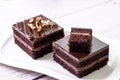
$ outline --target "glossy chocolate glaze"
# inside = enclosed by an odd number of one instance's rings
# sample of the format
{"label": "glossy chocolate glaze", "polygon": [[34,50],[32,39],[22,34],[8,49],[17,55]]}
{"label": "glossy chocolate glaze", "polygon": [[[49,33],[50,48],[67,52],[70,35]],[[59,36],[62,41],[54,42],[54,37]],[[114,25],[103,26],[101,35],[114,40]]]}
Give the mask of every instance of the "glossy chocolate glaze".
{"label": "glossy chocolate glaze", "polygon": [[68,41],[70,36],[67,36],[55,42],[55,44],[59,45],[63,50],[64,48],[65,53],[69,56],[78,61],[82,60],[84,57],[84,59],[90,57],[90,56],[94,56],[95,54],[99,53],[104,50],[107,49],[108,49],[109,45],[108,45],[105,43],[101,41],[94,37],[92,37],[92,42],[91,51],[88,55],[88,53],[82,53],[84,52],[78,53],[74,53],[69,51]]}
{"label": "glossy chocolate glaze", "polygon": [[83,33],[87,33],[92,34],[92,29],[88,28],[71,28],[71,33],[74,32]]}
{"label": "glossy chocolate glaze", "polygon": [[[17,22],[19,23],[13,25],[13,27],[17,28],[17,29],[23,33],[25,35],[27,35],[25,36],[33,41],[41,40],[43,37],[48,36],[48,35],[61,29],[63,28],[61,27],[57,24],[51,20],[46,17],[42,15],[39,15],[40,18],[41,17],[46,20],[50,20],[51,22],[51,26],[46,28],[42,31],[41,32],[33,31],[28,25],[28,21],[31,19],[27,19],[21,22]],[[35,19],[37,17],[39,16],[36,16],[36,17],[32,17]]]}

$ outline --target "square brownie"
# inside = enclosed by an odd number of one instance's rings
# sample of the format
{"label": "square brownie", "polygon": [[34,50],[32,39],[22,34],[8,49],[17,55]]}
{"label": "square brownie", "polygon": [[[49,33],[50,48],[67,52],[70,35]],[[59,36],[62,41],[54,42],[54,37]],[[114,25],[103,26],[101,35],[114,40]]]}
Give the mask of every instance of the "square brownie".
{"label": "square brownie", "polygon": [[13,25],[12,30],[13,28],[14,39],[16,44],[26,52],[33,58],[35,59],[43,56],[48,53],[52,51],[52,42],[53,42],[63,37],[64,37],[64,29],[56,23],[46,17],[42,15],[38,15],[38,16],[33,17],[29,19],[23,20],[25,21],[17,22],[17,23]]}
{"label": "square brownie", "polygon": [[54,60],[58,63],[63,67],[73,74],[79,77],[82,77],[87,75],[92,72],[101,68],[107,64],[109,57],[108,59],[109,55],[109,45],[101,41],[95,37],[92,37],[93,40],[92,41],[91,52],[90,52],[86,54],[85,52],[81,52],[77,53],[75,52],[71,52],[70,53],[68,44],[69,42],[68,43],[70,36],[71,35],[67,36],[53,43],[53,44]]}
{"label": "square brownie", "polygon": [[70,36],[69,43],[69,48],[71,52],[85,52],[89,53],[90,51],[92,39],[92,29],[86,28],[71,28]]}

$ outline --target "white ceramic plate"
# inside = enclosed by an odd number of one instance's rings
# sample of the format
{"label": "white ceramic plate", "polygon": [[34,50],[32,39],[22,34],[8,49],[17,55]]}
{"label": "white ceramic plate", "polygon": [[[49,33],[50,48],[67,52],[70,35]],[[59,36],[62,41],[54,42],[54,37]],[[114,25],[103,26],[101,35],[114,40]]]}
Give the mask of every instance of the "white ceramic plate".
{"label": "white ceramic plate", "polygon": [[94,35],[101,40],[109,44],[110,46],[109,61],[107,65],[99,70],[95,71],[92,73],[82,78],[78,78],[70,73],[66,70],[60,66],[60,65],[53,61],[52,53],[49,54],[43,57],[36,60],[34,60],[29,56],[21,49],[14,43],[14,40],[12,34],[10,35],[8,35],[1,38],[0,49],[0,62],[4,64],[5,64],[19,68],[20,68],[33,71],[45,74],[53,77],[59,79],[69,80],[84,79],[109,79],[118,80],[119,78],[120,72],[120,68],[119,70],[120,66],[119,59],[120,54],[119,53],[119,49],[120,41],[112,39],[105,38],[97,35]]}

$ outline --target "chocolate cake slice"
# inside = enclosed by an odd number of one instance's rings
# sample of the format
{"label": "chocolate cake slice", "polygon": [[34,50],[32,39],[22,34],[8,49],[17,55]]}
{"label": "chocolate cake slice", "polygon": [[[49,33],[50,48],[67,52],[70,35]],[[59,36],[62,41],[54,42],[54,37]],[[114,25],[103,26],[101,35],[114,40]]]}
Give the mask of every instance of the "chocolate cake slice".
{"label": "chocolate cake slice", "polygon": [[92,29],[86,28],[71,28],[70,36],[69,43],[69,48],[71,52],[84,52],[89,53],[91,49],[89,48],[91,48],[92,36]]}
{"label": "chocolate cake slice", "polygon": [[52,51],[52,42],[53,42],[63,37],[64,37],[64,32],[63,28],[56,23],[46,17],[42,15],[38,15],[40,16],[36,16],[29,19],[23,20],[25,21],[17,22],[17,23],[13,25],[12,30],[13,28],[14,39],[16,44],[20,47],[26,52],[33,58],[35,59],[43,56],[48,53]]}
{"label": "chocolate cake slice", "polygon": [[68,47],[69,41],[68,43],[70,36],[67,36],[63,38],[53,43],[53,44],[54,60],[58,63],[63,67],[73,74],[79,77],[81,77],[85,76],[94,71],[97,70],[102,67],[106,65],[108,61],[109,53],[109,45],[105,43],[94,37],[92,37],[92,41],[91,52],[87,53],[87,54],[84,52],[80,52],[78,53],[74,52],[70,52],[69,49],[69,45]]}

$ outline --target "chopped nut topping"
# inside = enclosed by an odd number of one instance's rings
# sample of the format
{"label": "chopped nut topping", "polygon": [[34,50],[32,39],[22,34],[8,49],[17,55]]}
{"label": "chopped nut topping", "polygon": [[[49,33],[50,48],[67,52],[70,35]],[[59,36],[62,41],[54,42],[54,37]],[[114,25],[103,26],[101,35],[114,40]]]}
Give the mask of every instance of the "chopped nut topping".
{"label": "chopped nut topping", "polygon": [[33,31],[35,28],[35,27],[33,23],[34,23],[34,19],[32,17],[29,21],[28,25]]}
{"label": "chopped nut topping", "polygon": [[50,20],[41,20],[41,23],[46,25],[50,25]]}
{"label": "chopped nut topping", "polygon": [[29,21],[29,23],[33,23],[34,21],[34,19],[32,17]]}
{"label": "chopped nut topping", "polygon": [[47,19],[46,20],[44,19],[43,21],[42,17],[37,17],[36,19],[32,18],[29,20],[28,26],[33,30],[37,29],[38,32],[42,31],[44,28],[50,25],[51,25],[51,21]]}
{"label": "chopped nut topping", "polygon": [[39,33],[42,29],[42,27],[40,26],[39,27],[38,25],[37,30]]}
{"label": "chopped nut topping", "polygon": [[37,17],[36,20],[36,22],[39,22],[43,19],[41,17]]}
{"label": "chopped nut topping", "polygon": [[33,24],[28,23],[28,26],[33,30],[36,28]]}
{"label": "chopped nut topping", "polygon": [[40,23],[40,21],[43,19],[41,17],[37,17],[36,20],[36,24],[37,30],[39,33],[42,29]]}

